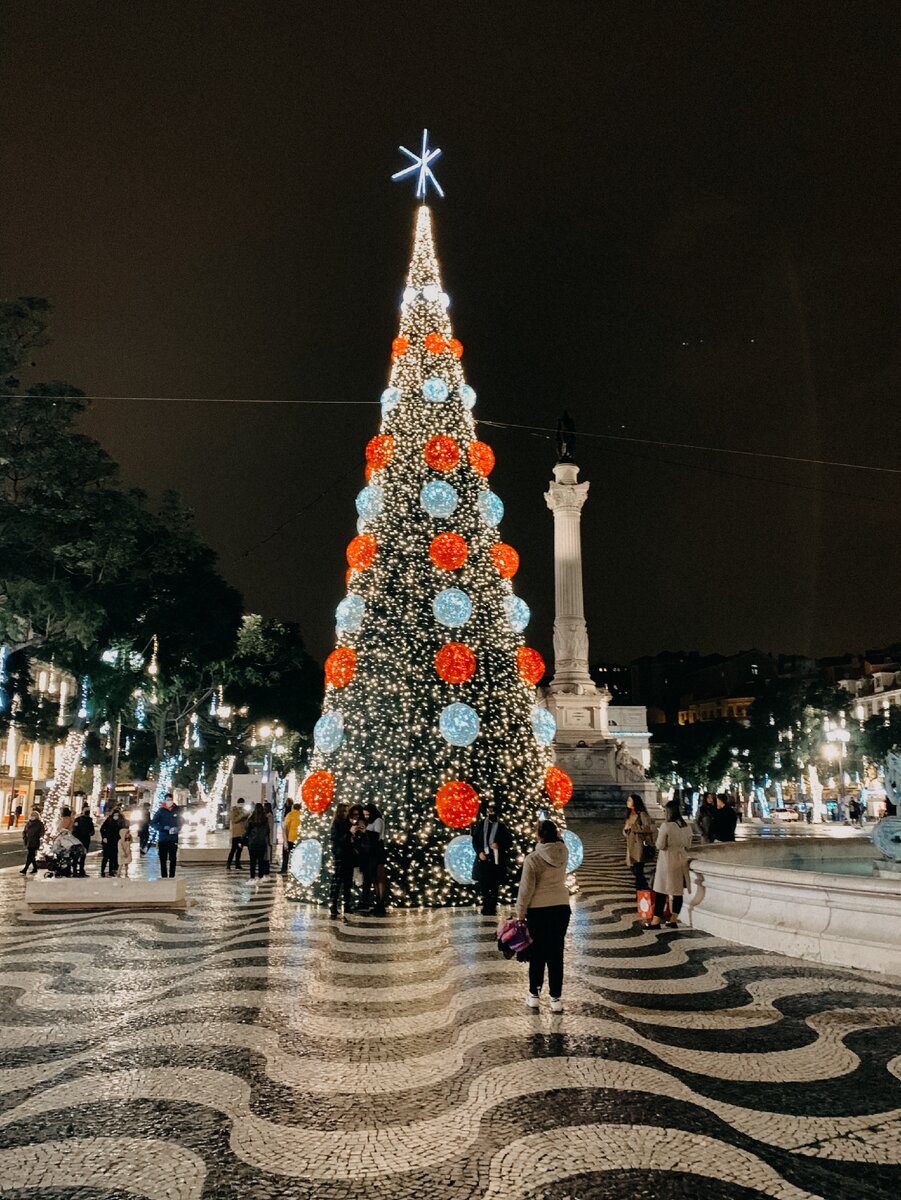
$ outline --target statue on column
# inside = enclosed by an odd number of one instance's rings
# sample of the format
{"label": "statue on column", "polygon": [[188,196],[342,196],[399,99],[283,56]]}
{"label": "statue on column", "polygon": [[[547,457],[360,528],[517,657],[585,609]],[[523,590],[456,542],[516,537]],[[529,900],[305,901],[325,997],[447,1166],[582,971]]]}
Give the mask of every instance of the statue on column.
{"label": "statue on column", "polygon": [[574,463],[575,445],[575,423],[566,409],[558,420],[556,434],[557,458],[558,463]]}

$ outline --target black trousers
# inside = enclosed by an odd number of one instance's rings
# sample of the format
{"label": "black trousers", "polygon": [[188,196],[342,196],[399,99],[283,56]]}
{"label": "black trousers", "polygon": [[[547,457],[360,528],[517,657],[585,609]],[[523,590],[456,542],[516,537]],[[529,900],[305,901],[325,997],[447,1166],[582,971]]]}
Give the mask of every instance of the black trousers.
{"label": "black trousers", "polygon": [[629,864],[635,880],[635,885],[636,891],[644,891],[649,890],[645,870],[645,864],[641,862]]}
{"label": "black trousers", "polygon": [[343,898],[343,909],[346,914],[351,908],[351,899],[353,866],[338,866],[332,873],[330,891],[330,910],[333,914],[339,911],[339,897]]}
{"label": "black trousers", "polygon": [[287,874],[290,855],[296,843],[285,841],[282,848],[282,857],[281,874]]}
{"label": "black trousers", "polygon": [[244,844],[242,836],[232,836],[230,849],[227,860],[227,867],[231,867],[233,860],[236,867],[240,866],[241,855]]}
{"label": "black trousers", "polygon": [[250,866],[250,878],[260,877],[269,874],[269,847],[267,843],[260,846],[249,845],[248,850]]}
{"label": "black trousers", "polygon": [[30,848],[26,847],[26,859],[23,871],[26,874],[30,866],[33,872],[37,872],[37,867],[36,858],[38,850],[38,847]]}
{"label": "black trousers", "polygon": [[[668,897],[665,893],[654,892],[654,916],[658,918],[662,918]],[[671,911],[674,916],[679,914],[683,905],[683,897],[680,893],[680,895],[672,897],[671,904]]]}
{"label": "black trousers", "polygon": [[173,841],[162,841],[158,843],[161,878],[174,877],[176,873],[176,864],[178,844]]}
{"label": "black trousers", "polygon": [[527,924],[532,941],[529,962],[529,991],[537,995],[543,985],[546,966],[548,975],[549,995],[553,998],[559,998],[562,993],[564,953],[564,941],[571,914],[570,905],[546,906],[527,910]]}
{"label": "black trousers", "polygon": [[[107,869],[111,876],[117,874],[119,868],[118,857],[118,844],[105,842],[102,845],[101,868],[101,875],[107,874]],[[82,859],[82,871],[84,861]]]}

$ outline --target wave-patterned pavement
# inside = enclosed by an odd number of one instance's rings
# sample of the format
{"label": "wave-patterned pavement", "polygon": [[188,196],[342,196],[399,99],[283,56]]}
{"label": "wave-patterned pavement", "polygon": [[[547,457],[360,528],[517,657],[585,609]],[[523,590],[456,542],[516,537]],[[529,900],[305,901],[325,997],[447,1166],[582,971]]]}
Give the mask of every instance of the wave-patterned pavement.
{"label": "wave-patterned pavement", "polygon": [[792,1200],[897,1197],[901,1192],[901,985],[893,981],[754,951],[688,930],[649,934],[638,925],[617,828],[583,828],[587,850],[568,946],[565,1014],[526,1011],[524,967],[496,955],[492,922],[470,910],[394,914],[385,921],[353,917],[348,925],[286,900],[279,879],[258,885],[215,868],[185,869],[193,904],[185,914],[32,914],[23,908],[19,877],[0,876],[5,921],[0,936],[0,1196],[25,1200],[173,1198],[180,1200],[346,1200],[376,1196],[394,1200],[633,1200],[637,1197]]}

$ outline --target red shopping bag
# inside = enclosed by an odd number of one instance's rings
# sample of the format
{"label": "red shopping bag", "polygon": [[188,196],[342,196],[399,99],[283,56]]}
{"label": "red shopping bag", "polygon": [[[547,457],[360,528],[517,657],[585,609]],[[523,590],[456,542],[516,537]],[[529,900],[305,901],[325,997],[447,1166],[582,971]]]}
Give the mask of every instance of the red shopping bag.
{"label": "red shopping bag", "polygon": [[654,909],[654,893],[650,890],[640,890],[636,892],[638,916],[642,921],[648,921],[652,918]]}

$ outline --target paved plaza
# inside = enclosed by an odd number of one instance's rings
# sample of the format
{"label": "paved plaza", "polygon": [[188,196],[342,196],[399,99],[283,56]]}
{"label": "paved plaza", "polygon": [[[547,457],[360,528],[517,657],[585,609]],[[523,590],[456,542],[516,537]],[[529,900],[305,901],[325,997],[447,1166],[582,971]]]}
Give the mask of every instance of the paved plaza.
{"label": "paved plaza", "polygon": [[193,905],[184,913],[30,914],[21,906],[22,880],[7,871],[0,876],[5,921],[0,939],[3,1063],[0,1072],[0,1195],[24,1199],[231,1198],[436,1200],[546,1198],[574,1200],[698,1197],[715,1200],[897,1197],[901,1191],[901,983],[814,965],[688,931],[646,932],[638,927],[617,825],[582,828],[588,848],[568,949],[564,1015],[525,1009],[525,968],[497,955],[492,922],[468,910],[403,913],[344,924],[286,900],[281,879],[258,885],[218,868],[185,868]]}

